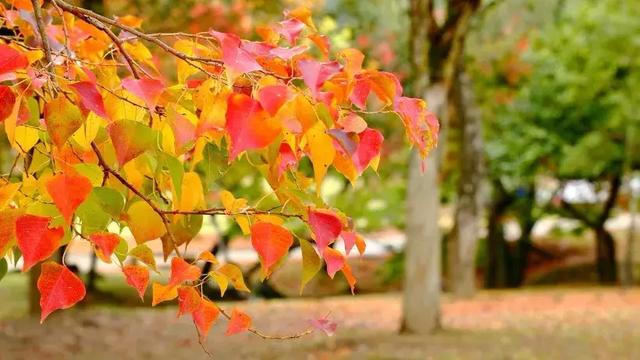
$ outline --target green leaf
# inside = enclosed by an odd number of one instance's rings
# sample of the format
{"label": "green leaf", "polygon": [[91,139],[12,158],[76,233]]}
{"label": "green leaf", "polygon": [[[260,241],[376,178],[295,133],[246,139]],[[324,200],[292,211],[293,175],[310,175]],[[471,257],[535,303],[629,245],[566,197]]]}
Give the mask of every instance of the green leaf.
{"label": "green leaf", "polygon": [[90,181],[93,186],[101,186],[103,179],[103,172],[101,168],[95,164],[91,164],[82,163],[74,165],[74,169],[79,173],[87,177]]}
{"label": "green leaf", "polygon": [[3,259],[0,259],[0,281],[2,280],[7,273],[8,271],[8,264],[5,258],[1,258]]}
{"label": "green leaf", "polygon": [[146,244],[141,244],[130,250],[129,255],[141,261],[151,268],[155,271],[157,271],[156,264],[153,252]]}
{"label": "green leaf", "polygon": [[121,238],[120,241],[116,247],[114,251],[115,257],[119,260],[121,264],[126,260],[128,251],[128,245],[127,241],[123,238]]}
{"label": "green leaf", "polygon": [[101,209],[115,219],[119,218],[120,214],[124,207],[125,203],[125,199],[123,195],[119,192],[111,188],[103,187],[98,187],[93,189],[92,193],[90,196],[91,199],[95,199],[96,203],[98,203]]}
{"label": "green leaf", "polygon": [[181,199],[182,183],[183,178],[184,174],[184,168],[181,162],[176,158],[165,153],[161,153],[161,157],[160,161],[162,170],[167,170],[172,180],[176,195],[177,199]]}
{"label": "green leaf", "polygon": [[302,253],[303,260],[302,263],[303,264],[301,285],[300,290],[301,295],[305,286],[320,270],[322,266],[322,263],[313,246],[307,241],[299,237],[299,241]]}

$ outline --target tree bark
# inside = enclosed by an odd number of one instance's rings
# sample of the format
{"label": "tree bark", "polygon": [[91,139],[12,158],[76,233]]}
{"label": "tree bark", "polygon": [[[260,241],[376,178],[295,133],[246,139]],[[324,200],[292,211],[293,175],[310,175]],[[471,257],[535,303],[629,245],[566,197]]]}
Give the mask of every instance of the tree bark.
{"label": "tree bark", "polygon": [[485,273],[485,286],[488,288],[500,288],[505,286],[507,282],[507,271],[505,261],[507,252],[501,220],[506,211],[513,201],[513,197],[509,196],[498,181],[494,181],[493,188],[492,204],[490,208],[488,218],[487,245],[487,261]]}
{"label": "tree bark", "polygon": [[451,89],[448,115],[450,123],[457,122],[459,129],[459,136],[460,150],[458,158],[458,165],[460,174],[457,188],[458,196],[455,217],[455,226],[448,246],[448,262],[449,286],[454,295],[460,297],[471,297],[476,291],[476,270],[475,261],[477,249],[479,226],[480,194],[480,187],[482,182],[483,146],[481,116],[473,95],[470,79],[459,69],[455,75],[455,80]]}
{"label": "tree bark", "polygon": [[[412,154],[407,193],[407,241],[405,251],[405,271],[402,331],[425,334],[440,327],[441,260],[441,235],[438,223],[439,218],[440,198],[438,179],[439,158],[444,144],[440,143],[439,147],[428,156],[426,162],[426,172],[421,172],[421,161],[416,151]],[[438,84],[430,88],[427,93],[427,100],[433,111],[441,110],[445,102],[446,94],[443,84]]]}
{"label": "tree bark", "polygon": [[613,236],[602,225],[601,227],[594,229],[596,237],[596,262],[598,275],[601,283],[606,284],[615,284],[618,278],[617,271],[617,266],[615,252],[615,242]]}

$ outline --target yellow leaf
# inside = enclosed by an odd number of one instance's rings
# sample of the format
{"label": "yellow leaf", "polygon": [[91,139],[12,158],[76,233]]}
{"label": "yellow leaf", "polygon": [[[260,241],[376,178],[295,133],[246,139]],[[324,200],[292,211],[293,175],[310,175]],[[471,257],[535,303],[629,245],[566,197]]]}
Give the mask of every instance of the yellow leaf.
{"label": "yellow leaf", "polygon": [[228,287],[228,283],[229,281],[226,275],[213,271],[209,273],[210,277],[216,282],[219,288],[221,293],[221,297],[223,297],[225,292]]}
{"label": "yellow leaf", "polygon": [[335,157],[335,150],[332,138],[325,133],[326,127],[322,122],[318,121],[305,134],[309,148],[310,158],[313,164],[317,193],[320,193],[321,184],[325,176],[329,166],[333,161]]}
{"label": "yellow leaf", "polygon": [[151,240],[158,239],[166,233],[166,229],[161,217],[144,201],[138,201],[131,205],[127,212],[129,218],[128,223],[130,229],[137,243],[140,244]]}
{"label": "yellow leaf", "polygon": [[215,271],[218,273],[224,275],[227,277],[236,289],[236,290],[250,292],[250,290],[246,287],[241,269],[237,266],[233,264],[228,263]]}
{"label": "yellow leaf", "polygon": [[11,201],[17,192],[21,184],[19,183],[7,183],[7,184],[0,186],[0,210],[4,209]]}
{"label": "yellow leaf", "polygon": [[232,193],[224,189],[220,194],[221,201],[224,207],[227,211],[231,213],[235,213],[246,207],[247,203],[247,199],[240,198],[236,199]]}
{"label": "yellow leaf", "polygon": [[86,151],[91,150],[91,144],[95,138],[99,130],[102,123],[102,119],[99,116],[92,112],[90,112],[86,120],[82,126],[72,135],[72,139],[80,146]]}
{"label": "yellow leaf", "polygon": [[182,188],[179,210],[184,211],[189,211],[201,208],[203,208],[205,203],[203,189],[199,175],[194,172],[188,172],[184,174],[181,190]]}
{"label": "yellow leaf", "polygon": [[4,120],[5,126],[5,130],[8,139],[11,144],[12,148],[21,153],[25,154],[39,141],[39,130],[35,128],[25,125],[17,126],[17,123],[20,105],[22,104],[22,100],[21,96],[18,96],[10,114],[8,118]]}
{"label": "yellow leaf", "polygon": [[198,256],[198,260],[200,260],[212,263],[212,264],[217,265],[219,262],[215,256],[209,251],[204,251]]}
{"label": "yellow leaf", "polygon": [[[174,43],[174,48],[180,52],[190,56],[198,56],[211,57],[212,51],[205,46],[194,41],[186,40],[179,40]],[[178,81],[181,83],[185,83],[188,77],[198,72],[199,70],[186,62],[182,60],[177,60],[177,71]]]}
{"label": "yellow leaf", "polygon": [[152,306],[155,306],[160,303],[165,301],[169,301],[175,299],[178,295],[177,290],[177,286],[161,285],[163,284],[153,283],[152,288]]}

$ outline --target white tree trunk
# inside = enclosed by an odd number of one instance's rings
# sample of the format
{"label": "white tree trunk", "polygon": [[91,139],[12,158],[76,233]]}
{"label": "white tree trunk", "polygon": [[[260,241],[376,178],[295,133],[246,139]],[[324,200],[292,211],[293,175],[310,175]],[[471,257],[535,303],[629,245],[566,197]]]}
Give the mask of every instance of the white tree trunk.
{"label": "white tree trunk", "polygon": [[457,122],[460,127],[460,150],[458,160],[460,172],[457,189],[458,195],[455,217],[455,225],[448,242],[448,271],[449,287],[454,295],[460,297],[471,297],[476,291],[476,267],[475,261],[479,234],[480,190],[482,182],[483,165],[483,147],[482,128],[480,111],[476,104],[470,79],[463,72],[457,72],[456,81],[451,93],[449,116],[457,116]]}
{"label": "white tree trunk", "polygon": [[[445,134],[440,134],[440,145],[427,157],[425,174],[421,172],[420,158],[414,150],[411,158],[407,194],[407,241],[405,249],[405,273],[403,307],[403,319],[402,330],[407,332],[425,334],[437,329],[440,325],[441,265],[441,233],[438,225],[440,202],[440,196],[438,180],[439,161],[444,145]],[[441,120],[446,98],[445,87],[441,84],[434,84],[427,91],[426,99],[430,110],[440,115]]]}

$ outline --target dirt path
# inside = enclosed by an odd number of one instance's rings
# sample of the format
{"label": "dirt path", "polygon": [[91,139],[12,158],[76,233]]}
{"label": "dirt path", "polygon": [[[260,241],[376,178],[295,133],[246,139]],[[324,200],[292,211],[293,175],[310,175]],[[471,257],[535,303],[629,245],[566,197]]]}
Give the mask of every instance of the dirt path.
{"label": "dirt path", "polygon": [[[331,338],[318,334],[292,341],[266,341],[246,334],[229,337],[223,335],[225,323],[221,320],[212,330],[207,345],[217,359],[426,359],[431,358],[460,359],[635,359],[640,358],[640,290],[594,289],[526,290],[510,292],[485,292],[468,301],[453,301],[446,299],[443,308],[443,324],[446,330],[427,337],[397,335],[401,310],[399,295],[384,295],[331,298],[316,300],[255,301],[235,304],[253,316],[256,327],[268,333],[281,334],[294,333],[307,327],[306,319],[325,315],[328,311],[340,323],[337,335]],[[206,359],[197,342],[194,328],[187,318],[175,319],[175,308],[134,310],[128,309],[95,308],[67,311],[52,316],[42,327],[34,319],[0,320],[0,359],[92,359]]]}

